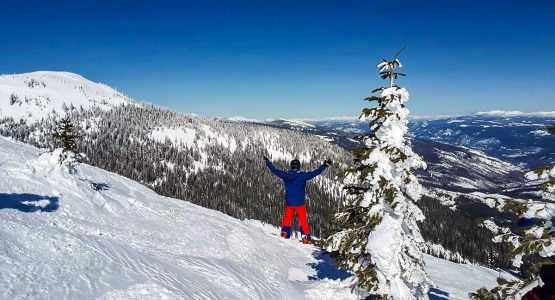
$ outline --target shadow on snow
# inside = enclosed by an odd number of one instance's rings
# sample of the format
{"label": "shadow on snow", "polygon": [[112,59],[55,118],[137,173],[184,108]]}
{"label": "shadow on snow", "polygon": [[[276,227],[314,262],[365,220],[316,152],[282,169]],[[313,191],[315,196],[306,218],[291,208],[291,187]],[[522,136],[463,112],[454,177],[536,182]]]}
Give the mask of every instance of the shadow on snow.
{"label": "shadow on snow", "polygon": [[84,179],[80,179],[83,181],[87,183],[93,190],[98,191],[102,191],[107,190],[111,187],[108,184],[104,183],[99,183]]}
{"label": "shadow on snow", "polygon": [[35,212],[39,211],[48,212],[52,212],[58,209],[59,205],[59,198],[50,196],[31,194],[14,194],[0,193],[0,209],[16,209],[23,212]]}
{"label": "shadow on snow", "polygon": [[[354,275],[346,270],[338,269],[335,262],[329,255],[326,250],[318,250],[313,252],[313,256],[319,261],[316,263],[312,263],[306,264],[313,268],[317,273],[313,276],[309,276],[308,279],[311,280],[320,280],[324,279],[337,280],[337,279],[344,280]],[[442,300],[449,299],[449,293],[441,290],[437,288],[430,288],[428,295],[430,300]],[[366,299],[372,299],[370,296]]]}
{"label": "shadow on snow", "polygon": [[436,288],[430,288],[428,295],[430,300],[442,300],[449,299],[449,293]]}
{"label": "shadow on snow", "polygon": [[312,263],[306,264],[313,268],[317,273],[313,276],[309,276],[308,279],[311,280],[320,280],[324,279],[337,280],[337,279],[344,280],[354,275],[345,270],[336,268],[336,263],[329,255],[326,251],[322,250],[318,250],[313,252],[313,256],[319,261],[316,263]]}

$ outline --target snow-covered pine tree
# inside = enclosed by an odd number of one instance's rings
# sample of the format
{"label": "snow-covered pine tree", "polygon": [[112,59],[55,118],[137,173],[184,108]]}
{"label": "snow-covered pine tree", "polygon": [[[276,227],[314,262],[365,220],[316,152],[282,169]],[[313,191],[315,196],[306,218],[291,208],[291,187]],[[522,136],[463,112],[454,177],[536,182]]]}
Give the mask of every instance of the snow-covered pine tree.
{"label": "snow-covered pine tree", "polygon": [[[498,286],[490,290],[483,288],[474,293],[469,294],[470,299],[516,299],[515,295],[524,287],[535,280],[542,264],[555,264],[555,204],[553,200],[555,195],[555,166],[548,166],[543,168],[527,172],[525,177],[541,186],[542,193],[549,199],[543,201],[503,198],[488,198],[488,205],[502,211],[506,211],[521,214],[524,218],[535,219],[534,224],[516,233],[509,228],[497,226],[492,220],[485,220],[483,224],[495,234],[494,241],[508,243],[513,265],[520,268],[524,257],[529,256],[536,257],[530,263],[534,264],[527,268],[533,273],[531,277],[522,280],[508,281],[502,279],[498,280]],[[547,130],[551,135],[555,135],[555,124],[549,124]]]}
{"label": "snow-covered pine tree", "polygon": [[336,259],[339,267],[356,273],[358,284],[367,289],[369,293],[380,299],[428,299],[429,280],[424,270],[424,263],[420,248],[424,242],[416,222],[424,219],[423,213],[413,202],[419,199],[422,188],[410,168],[425,168],[425,163],[414,153],[405,138],[409,112],[405,105],[409,98],[407,90],[395,84],[394,79],[405,74],[396,72],[396,68],[402,67],[398,57],[403,48],[389,61],[385,60],[377,65],[381,78],[389,80],[389,86],[376,89],[371,93],[380,92],[379,96],[370,96],[364,100],[376,103],[376,107],[364,108],[360,117],[362,121],[369,118],[370,133],[357,137],[366,146],[352,150],[354,157],[354,166],[343,171],[339,175],[348,194],[343,211],[336,214],[334,218],[339,231],[328,237],[325,243],[327,249]]}
{"label": "snow-covered pine tree", "polygon": [[66,167],[69,173],[72,174],[76,172],[75,166],[82,160],[81,154],[77,151],[76,140],[79,136],[77,133],[75,133],[74,127],[68,115],[60,120],[55,132],[53,133],[53,137],[60,140],[62,143],[62,148],[54,150],[54,155],[59,155],[59,161],[62,166]]}

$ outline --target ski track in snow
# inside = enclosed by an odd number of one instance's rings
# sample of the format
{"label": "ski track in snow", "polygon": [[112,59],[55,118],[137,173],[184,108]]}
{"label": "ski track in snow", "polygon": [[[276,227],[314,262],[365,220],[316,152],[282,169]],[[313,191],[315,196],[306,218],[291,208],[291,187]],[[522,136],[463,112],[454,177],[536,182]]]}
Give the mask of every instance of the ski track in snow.
{"label": "ski track in snow", "polygon": [[[127,178],[84,164],[80,165],[78,174],[70,175],[62,171],[49,154],[41,154],[41,150],[0,136],[0,299],[353,299],[360,298],[351,288],[353,279],[347,272],[335,270],[333,262],[316,247],[302,244],[297,240],[283,240],[277,235],[274,227],[252,220],[240,221],[216,211],[209,210],[183,201],[160,196],[149,189]],[[497,272],[472,265],[461,265],[426,256],[427,270],[437,287],[431,292],[456,299],[484,285],[493,287]],[[89,183],[101,184],[98,192]]]}

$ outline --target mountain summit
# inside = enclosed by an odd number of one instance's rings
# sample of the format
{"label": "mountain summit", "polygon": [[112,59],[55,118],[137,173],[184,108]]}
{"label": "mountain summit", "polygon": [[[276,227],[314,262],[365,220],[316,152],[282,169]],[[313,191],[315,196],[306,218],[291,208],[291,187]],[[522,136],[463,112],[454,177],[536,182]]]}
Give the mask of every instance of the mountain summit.
{"label": "mountain summit", "polygon": [[55,113],[59,114],[69,109],[75,109],[97,107],[105,109],[119,105],[134,102],[131,98],[104,84],[93,82],[77,74],[68,72],[39,71],[35,72],[0,76],[0,118],[10,117],[17,121],[23,119],[28,122],[35,122],[50,115]]}

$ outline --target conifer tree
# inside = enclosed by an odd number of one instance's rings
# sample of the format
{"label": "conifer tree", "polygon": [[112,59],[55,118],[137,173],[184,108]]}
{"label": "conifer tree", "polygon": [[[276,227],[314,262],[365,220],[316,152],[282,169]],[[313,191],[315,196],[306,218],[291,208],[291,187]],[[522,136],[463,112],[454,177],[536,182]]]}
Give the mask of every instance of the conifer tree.
{"label": "conifer tree", "polygon": [[[497,280],[499,285],[491,290],[484,288],[469,294],[471,299],[516,299],[515,295],[525,286],[536,279],[540,268],[542,264],[555,264],[555,228],[554,224],[555,218],[555,203],[551,200],[534,200],[514,199],[508,198],[488,198],[488,205],[502,211],[506,211],[515,213],[522,217],[535,220],[534,224],[515,232],[507,227],[500,227],[490,220],[484,221],[484,225],[495,234],[494,241],[508,243],[513,265],[520,268],[525,256],[540,257],[533,260],[533,265],[529,268],[533,273],[531,277],[520,280],[509,281],[501,279]],[[539,193],[547,194],[547,199],[552,199],[555,192],[555,166],[549,166],[527,172],[524,176],[529,180],[535,182],[541,186]],[[555,135],[555,124],[547,125],[547,130],[551,135]]]}
{"label": "conifer tree", "polygon": [[364,99],[377,105],[368,108],[364,108],[360,116],[361,120],[370,119],[369,124],[370,132],[356,138],[364,143],[364,147],[352,150],[355,165],[338,174],[348,194],[343,211],[333,216],[339,231],[328,237],[325,243],[327,249],[336,259],[339,267],[356,273],[358,285],[367,289],[369,293],[380,299],[428,299],[429,280],[424,270],[424,263],[420,248],[424,242],[416,222],[424,219],[423,212],[413,203],[420,198],[421,187],[416,178],[411,172],[411,168],[423,168],[427,165],[414,153],[405,138],[409,112],[405,105],[409,98],[407,90],[395,84],[394,80],[405,75],[395,70],[402,67],[398,57],[404,47],[389,61],[384,59],[377,67],[381,78],[389,80],[389,86],[376,89],[371,93],[380,93]]}
{"label": "conifer tree", "polygon": [[56,155],[59,155],[59,160],[62,165],[66,167],[70,174],[76,172],[75,166],[82,160],[81,154],[77,151],[76,140],[79,136],[77,133],[75,133],[74,127],[68,115],[60,120],[55,132],[53,133],[53,137],[61,141],[62,143],[62,148],[55,151]]}
{"label": "conifer tree", "polygon": [[53,137],[60,140],[63,144],[63,151],[76,151],[76,145],[75,141],[80,136],[74,132],[74,127],[68,115],[60,120],[55,132],[53,133]]}

